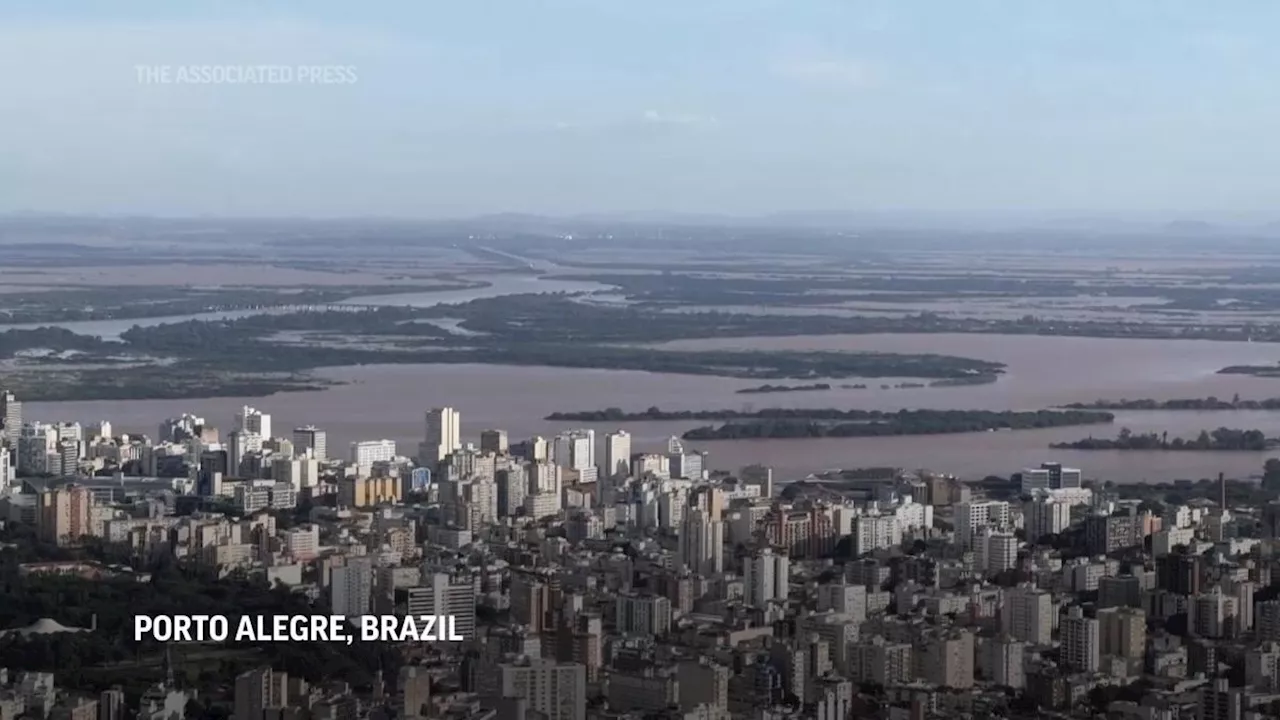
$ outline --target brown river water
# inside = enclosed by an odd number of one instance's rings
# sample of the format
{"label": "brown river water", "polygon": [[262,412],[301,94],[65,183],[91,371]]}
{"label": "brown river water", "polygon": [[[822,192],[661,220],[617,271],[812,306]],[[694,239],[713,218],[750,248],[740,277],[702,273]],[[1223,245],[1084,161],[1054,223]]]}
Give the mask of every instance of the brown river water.
{"label": "brown river water", "polygon": [[[265,398],[96,402],[30,403],[25,413],[31,420],[95,422],[109,419],[117,430],[154,435],[160,420],[189,411],[203,416],[226,433],[236,412],[246,402],[272,414],[279,435],[296,425],[314,424],[328,430],[331,456],[354,440],[389,438],[401,443],[401,454],[413,454],[423,431],[423,411],[433,406],[449,405],[461,410],[465,437],[476,442],[482,428],[507,428],[513,441],[537,434],[547,436],[580,423],[551,423],[541,418],[554,411],[591,410],[614,406],[637,411],[654,405],[671,410],[779,407],[994,409],[1034,410],[1070,402],[1125,398],[1264,397],[1280,396],[1280,380],[1214,374],[1231,364],[1268,364],[1280,360],[1280,345],[1158,340],[1124,340],[1027,336],[905,334],[679,341],[664,346],[674,348],[816,349],[951,354],[1006,362],[1008,370],[998,383],[982,386],[910,389],[880,388],[895,380],[866,380],[869,389],[746,395],[733,391],[760,383],[747,380],[629,372],[493,366],[373,366],[328,370],[322,375],[349,383],[319,392],[281,394]],[[914,437],[704,442],[695,446],[708,452],[712,467],[731,469],[750,463],[772,464],[783,481],[834,467],[889,466],[950,472],[968,478],[1007,473],[1051,459],[1083,468],[1087,477],[1124,481],[1154,481],[1215,476],[1220,470],[1232,477],[1256,476],[1269,453],[1053,451],[1047,445],[1093,435],[1111,437],[1122,427],[1187,436],[1218,427],[1256,428],[1280,437],[1280,412],[1233,412],[1118,412],[1115,425]],[[627,423],[636,452],[661,449],[668,438],[702,422]],[[595,425],[601,435],[612,426]]]}

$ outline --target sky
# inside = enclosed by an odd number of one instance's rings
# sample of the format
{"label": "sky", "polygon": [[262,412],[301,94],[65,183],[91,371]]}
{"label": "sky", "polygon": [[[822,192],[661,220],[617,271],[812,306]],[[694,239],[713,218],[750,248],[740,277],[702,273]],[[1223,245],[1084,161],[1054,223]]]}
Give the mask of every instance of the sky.
{"label": "sky", "polygon": [[[1280,73],[1280,4],[1270,0],[706,0],[112,0],[7,0],[0,13],[0,211],[159,215],[455,217],[504,212],[551,214],[660,212],[745,215],[802,211],[1149,214],[1173,218],[1280,220]],[[273,82],[250,82],[264,65],[273,67]]]}

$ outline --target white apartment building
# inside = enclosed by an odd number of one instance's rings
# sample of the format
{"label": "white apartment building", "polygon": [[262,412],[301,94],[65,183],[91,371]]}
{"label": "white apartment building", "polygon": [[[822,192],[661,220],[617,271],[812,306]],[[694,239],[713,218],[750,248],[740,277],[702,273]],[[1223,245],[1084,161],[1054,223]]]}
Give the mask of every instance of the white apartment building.
{"label": "white apartment building", "polygon": [[564,469],[576,471],[581,479],[588,482],[594,480],[597,472],[595,452],[595,431],[590,429],[570,430],[554,437],[552,452],[554,463]]}
{"label": "white apartment building", "polygon": [[[785,600],[789,593],[790,561],[786,554],[776,553],[770,548],[763,548],[755,551],[749,558],[744,560],[744,600],[750,607],[763,608],[773,601]],[[865,616],[865,591],[864,587],[863,603]]]}
{"label": "white apartment building", "polygon": [[616,602],[617,624],[619,632],[626,634],[657,636],[664,636],[670,631],[672,620],[672,605],[668,598],[658,595],[630,595],[619,595]]}
{"label": "white apartment building", "polygon": [[271,416],[246,405],[236,417],[236,430],[254,434],[266,439],[272,438]]}
{"label": "white apartment building", "polygon": [[431,572],[424,569],[422,576],[422,585],[408,589],[407,612],[411,616],[426,615],[453,615],[454,627],[458,634],[469,640],[476,637],[476,586],[472,577],[441,572]]}
{"label": "white apartment building", "polygon": [[396,456],[396,443],[391,440],[383,439],[379,440],[361,441],[351,443],[349,461],[356,467],[356,476],[360,478],[369,477],[376,463],[390,463]]}
{"label": "white apartment building", "polygon": [[1015,639],[1039,646],[1046,646],[1052,643],[1053,624],[1055,607],[1050,593],[1027,585],[1007,589],[1003,595],[1003,603],[1000,611],[1003,631]]}
{"label": "white apartment building", "polygon": [[371,558],[363,557],[353,557],[347,559],[345,566],[332,569],[330,576],[330,594],[331,606],[334,614],[352,617],[370,614],[371,608],[373,581],[373,562]]}
{"label": "white apartment building", "polygon": [[1073,605],[1068,611],[1068,615],[1060,621],[1061,657],[1064,666],[1072,670],[1083,672],[1097,672],[1100,665],[1100,637],[1098,620],[1084,617],[1082,608]]}
{"label": "white apartment building", "polygon": [[957,506],[955,512],[955,529],[958,543],[965,548],[971,548],[974,536],[981,527],[993,527],[1001,530],[1010,526],[1010,504],[1002,501],[963,502]]}
{"label": "white apartment building", "polygon": [[714,519],[711,513],[697,508],[693,508],[686,511],[679,538],[679,548],[681,563],[696,573],[709,576],[723,572],[724,523]]}
{"label": "white apartment building", "polygon": [[1054,535],[1062,532],[1070,526],[1071,518],[1071,507],[1069,503],[1059,501],[1043,494],[1023,504],[1024,527],[1027,540],[1033,543],[1047,535]]}
{"label": "white apartment building", "polygon": [[419,462],[423,465],[433,467],[452,453],[462,449],[460,412],[452,408],[444,407],[431,409],[425,413],[425,422],[424,439],[419,448]]}
{"label": "white apartment building", "polygon": [[308,455],[318,461],[323,462],[327,460],[327,435],[325,431],[311,425],[295,428],[293,432],[294,455],[303,456]]}
{"label": "white apartment building", "polygon": [[902,528],[897,518],[892,515],[885,516],[865,515],[860,515],[853,518],[851,531],[854,556],[860,556],[877,549],[897,547],[902,541]]}
{"label": "white apartment building", "polygon": [[605,478],[626,477],[630,475],[630,468],[632,448],[632,439],[630,434],[623,429],[605,435],[605,452],[603,474]]}
{"label": "white apartment building", "polygon": [[1060,463],[1044,463],[1038,468],[1026,468],[1021,471],[1021,490],[1024,495],[1029,495],[1038,490],[1074,489],[1082,486],[1082,470],[1062,466]]}
{"label": "white apartment building", "polygon": [[859,622],[864,621],[867,616],[867,599],[866,586],[859,584],[836,583],[820,585],[818,589],[817,608],[819,612],[831,611],[849,616]]}
{"label": "white apartment building", "polygon": [[988,573],[997,573],[1015,568],[1017,561],[1017,553],[1020,542],[1014,534],[1006,531],[994,531],[984,527],[974,541],[976,564],[984,571]]}
{"label": "white apartment building", "polygon": [[484,694],[497,697],[520,697],[527,701],[530,709],[549,720],[586,720],[586,666],[578,663],[560,663],[550,660],[533,660],[525,659],[515,663],[503,663],[479,675],[479,688]]}

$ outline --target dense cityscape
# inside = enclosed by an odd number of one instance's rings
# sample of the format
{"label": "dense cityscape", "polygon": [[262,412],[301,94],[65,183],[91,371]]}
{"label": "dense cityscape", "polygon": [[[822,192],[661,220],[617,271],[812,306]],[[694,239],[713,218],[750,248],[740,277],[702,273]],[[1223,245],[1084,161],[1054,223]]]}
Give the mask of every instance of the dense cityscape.
{"label": "dense cityscape", "polygon": [[1280,720],[1280,91],[1280,3],[954,0],[145,1],[0,2],[0,546],[0,720]]}
{"label": "dense cityscape", "polygon": [[[978,483],[891,468],[864,468],[789,484],[762,465],[724,472],[679,439],[641,453],[628,433],[576,430],[512,442],[502,429],[485,430],[474,443],[461,436],[458,409],[427,410],[420,444],[407,453],[387,439],[353,442],[342,458],[318,426],[274,429],[270,413],[245,406],[226,434],[193,414],[163,420],[154,438],[114,433],[108,418],[95,428],[24,417],[21,399],[6,391],[0,474],[5,486],[7,614],[27,617],[0,640],[0,661],[8,662],[0,711],[5,718],[395,718],[584,720],[588,718],[886,718],[1102,716],[1153,720],[1273,717],[1280,708],[1280,601],[1271,580],[1280,506],[1227,507],[1227,492],[1166,505],[1158,500],[1123,500],[1076,469],[1049,462]],[[203,584],[195,594],[226,595],[228,582],[256,588],[258,602],[230,595],[230,613],[284,614],[290,606],[339,615],[453,615],[461,642],[388,642],[366,657],[321,662],[317,648],[263,662],[249,649],[136,644],[101,666],[124,663],[126,681],[93,670],[95,653],[65,640],[99,635],[103,644],[128,644],[128,612],[183,613],[199,609],[165,593],[142,600],[141,585],[159,585],[165,576]],[[124,588],[125,607],[118,616],[80,589],[81,607],[40,606],[41,582]],[[226,652],[225,660],[201,667],[202,652]],[[73,672],[65,673],[66,653],[84,653]]]}

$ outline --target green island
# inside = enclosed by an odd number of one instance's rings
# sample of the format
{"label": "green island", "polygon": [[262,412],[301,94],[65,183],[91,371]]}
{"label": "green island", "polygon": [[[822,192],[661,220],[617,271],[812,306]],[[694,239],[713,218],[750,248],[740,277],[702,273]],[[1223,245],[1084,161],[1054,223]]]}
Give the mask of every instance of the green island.
{"label": "green island", "polygon": [[209,313],[243,311],[285,306],[301,306],[331,304],[355,297],[407,293],[421,293],[475,289],[490,286],[488,282],[461,279],[455,276],[442,274],[418,279],[432,283],[406,284],[248,287],[242,286],[201,287],[164,285],[115,287],[87,286],[4,294],[5,308],[0,311],[0,324],[28,324],[141,319]]}
{"label": "green island", "polygon": [[789,385],[773,385],[767,384],[759,386],[740,389],[735,392],[738,394],[762,394],[796,392],[823,391],[831,390],[832,386],[827,383],[817,383],[815,384],[787,386]]}
{"label": "green island", "polygon": [[971,376],[934,380],[929,383],[929,387],[950,387],[973,386],[992,384],[998,381],[999,377],[997,374],[976,374]]}
{"label": "green island", "polygon": [[[599,303],[582,294],[552,293],[499,296],[446,306],[423,307],[389,306],[350,310],[324,307],[325,298],[351,292],[355,286],[291,297],[289,305],[315,303],[319,307],[225,320],[192,320],[127,330],[118,341],[90,338],[48,328],[0,331],[0,360],[12,359],[0,380],[32,401],[185,398],[255,395],[319,389],[332,383],[312,373],[322,368],[383,364],[480,364],[639,371],[716,376],[769,381],[801,381],[906,378],[898,387],[943,387],[993,383],[1005,370],[1003,363],[947,355],[785,350],[674,349],[661,343],[712,338],[885,333],[984,333],[1069,335],[1136,338],[1169,337],[1170,329],[1144,322],[1042,322],[1033,317],[1005,320],[946,317],[927,313],[905,317],[800,315],[796,316],[713,311],[672,312],[656,300],[625,304]],[[1225,340],[1246,339],[1239,327],[1213,326],[1193,331],[1177,328],[1177,337]],[[1001,281],[953,279],[963,287],[989,285],[989,292],[1010,292]],[[280,291],[244,302],[267,308],[283,303]],[[204,310],[229,305],[190,297],[176,300]],[[1247,337],[1268,339],[1253,327]],[[667,282],[649,276],[634,283]],[[683,277],[681,288],[698,285]],[[46,318],[62,318],[45,307]],[[726,280],[726,293],[738,282]],[[107,310],[112,318],[126,311]]]}
{"label": "green island", "polygon": [[[494,305],[469,303],[445,308],[384,307],[363,311],[327,311],[256,315],[231,320],[184,322],[129,329],[118,342],[82,336],[63,329],[10,330],[0,334],[0,359],[16,359],[0,378],[4,385],[32,401],[184,398],[253,395],[318,389],[330,383],[310,375],[318,368],[381,364],[478,364],[624,370],[760,379],[906,377],[946,379],[1004,372],[1001,363],[944,355],[817,351],[677,350],[603,343],[587,334],[574,337],[536,329],[553,327],[553,313],[591,307],[559,297],[525,296],[528,307],[511,317],[490,317]],[[477,313],[459,327],[479,335],[460,336],[430,321],[468,315],[468,307]],[[24,365],[19,355],[39,351],[43,357]],[[282,333],[308,340],[304,343],[282,341]]]}
{"label": "green island", "polygon": [[[1243,287],[1239,285],[1260,285],[1273,275],[1269,268],[1231,272],[1232,285],[1153,282],[1153,278],[1118,280],[1092,277],[1065,278],[1028,274],[1020,276],[994,276],[958,270],[916,275],[910,273],[818,275],[810,272],[790,277],[739,277],[706,274],[733,272],[732,264],[689,269],[687,273],[671,272],[668,266],[631,264],[631,268],[663,271],[644,274],[599,273],[561,276],[565,279],[587,279],[616,286],[632,302],[666,306],[737,306],[760,305],[801,307],[838,306],[853,302],[884,304],[916,304],[978,298],[996,301],[1048,299],[1085,296],[1139,297],[1148,300],[1125,308],[1148,315],[1221,310],[1227,302],[1234,311],[1280,311],[1280,293],[1269,287]],[[562,257],[561,264],[579,267],[600,267]],[[1256,335],[1261,328],[1248,326],[1240,328]]]}
{"label": "green island", "polygon": [[827,416],[804,410],[774,410],[776,414],[691,429],[683,434],[683,438],[692,440],[796,439],[834,437],[871,437],[948,434],[1002,430],[1020,430],[1107,423],[1114,419],[1110,414],[1097,412],[1044,410],[1031,412],[962,410],[844,411],[842,415],[830,415],[842,411],[829,411]]}
{"label": "green island", "polygon": [[1257,377],[1280,378],[1280,363],[1273,365],[1264,365],[1260,366],[1252,365],[1242,365],[1230,366],[1220,369],[1217,374],[1232,375],[1248,375]]}
{"label": "green island", "polygon": [[1161,401],[1152,399],[1137,399],[1133,400],[1123,399],[1111,401],[1099,400],[1088,403],[1073,403],[1061,406],[1070,409],[1083,409],[1137,411],[1189,411],[1280,410],[1280,398],[1269,398],[1258,400],[1241,399],[1238,395],[1230,400],[1223,400],[1213,396],[1204,398],[1174,399]]}
{"label": "green island", "polygon": [[1249,430],[1221,428],[1212,431],[1202,430],[1195,439],[1176,438],[1170,439],[1166,433],[1156,433],[1136,434],[1124,427],[1115,438],[1086,438],[1078,441],[1050,444],[1051,449],[1088,450],[1153,451],[1232,451],[1251,452],[1264,451],[1277,446],[1277,440],[1266,437],[1262,431],[1254,429]]}

